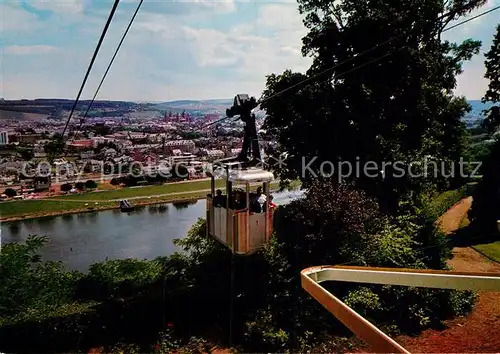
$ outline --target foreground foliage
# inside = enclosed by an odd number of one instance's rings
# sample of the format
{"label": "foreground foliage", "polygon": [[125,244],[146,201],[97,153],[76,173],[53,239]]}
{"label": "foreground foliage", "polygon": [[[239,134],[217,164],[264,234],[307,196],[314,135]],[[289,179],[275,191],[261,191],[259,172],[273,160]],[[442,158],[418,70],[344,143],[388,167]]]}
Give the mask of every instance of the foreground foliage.
{"label": "foreground foliage", "polygon": [[500,168],[500,140],[497,141],[492,148],[490,156],[487,159],[483,167],[484,173],[482,178],[479,182],[474,192],[472,205],[468,215],[472,227],[477,228],[479,232],[490,233],[495,232],[497,228],[497,222],[500,218]]}
{"label": "foreground foliage", "polygon": [[[299,274],[301,270],[309,266],[333,264],[365,265],[387,267],[431,268],[446,269],[445,261],[451,256],[450,247],[442,233],[435,226],[428,224],[430,216],[421,211],[400,205],[408,211],[397,217],[389,217],[382,215],[376,203],[362,192],[354,190],[345,185],[333,184],[325,181],[313,183],[305,199],[293,202],[278,211],[275,222],[276,235],[265,250],[265,256],[270,266],[269,281],[270,285],[265,308],[258,311],[254,319],[248,323],[248,336],[252,338],[251,342],[268,344],[265,350],[289,347],[302,348],[305,344],[327,332],[345,333],[331,315],[301,289]],[[359,312],[391,332],[413,332],[438,323],[443,319],[467,312],[474,303],[474,295],[469,292],[371,285],[333,284],[330,290]]]}
{"label": "foreground foliage", "polygon": [[[174,351],[189,353],[202,352],[219,342],[223,344],[229,342],[230,302],[233,298],[232,323],[233,343],[248,351],[304,351],[328,334],[349,335],[341,325],[300,287],[300,270],[311,265],[343,263],[394,267],[443,268],[451,250],[443,235],[434,227],[432,208],[439,210],[453,203],[450,198],[440,197],[434,204],[417,209],[401,203],[402,216],[392,217],[383,215],[374,200],[347,185],[322,181],[312,185],[304,198],[278,209],[275,221],[275,234],[264,251],[253,256],[232,258],[229,251],[211,238],[206,238],[206,222],[201,219],[193,226],[186,237],[174,241],[184,252],[149,261],[117,260],[93,264],[86,274],[65,271],[59,262],[42,262],[37,254],[47,238],[30,237],[25,244],[9,244],[3,247],[1,256],[0,297],[0,350],[11,352],[22,350],[42,352],[83,352],[97,346],[109,351],[168,353]],[[391,331],[413,332],[437,323],[444,318],[464,313],[471,308],[474,298],[470,293],[408,288],[335,284],[333,292],[362,314]],[[231,291],[231,267],[235,273]]]}

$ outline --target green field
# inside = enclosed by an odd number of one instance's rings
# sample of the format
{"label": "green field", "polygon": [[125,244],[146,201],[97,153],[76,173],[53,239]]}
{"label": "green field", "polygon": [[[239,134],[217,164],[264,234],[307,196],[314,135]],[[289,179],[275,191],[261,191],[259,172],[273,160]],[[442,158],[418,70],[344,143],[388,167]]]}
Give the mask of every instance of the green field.
{"label": "green field", "polygon": [[[210,187],[210,181],[194,181],[196,182],[177,183],[131,188],[124,188],[107,191],[87,193],[50,198],[50,200],[30,200],[12,201],[0,203],[0,217],[5,218],[35,216],[41,216],[45,214],[62,213],[66,211],[75,211],[85,209],[89,207],[102,208],[107,208],[118,207],[118,203],[112,200],[117,199],[138,198],[131,200],[133,204],[141,204],[199,198],[205,197]],[[225,181],[217,179],[216,184],[217,188],[223,189]],[[274,182],[270,184],[272,188],[277,188],[280,182]],[[296,187],[301,184],[293,182],[291,187]],[[99,202],[96,206],[95,202]]]}
{"label": "green field", "polygon": [[[181,183],[173,183],[161,185],[156,185],[140,187],[130,187],[99,192],[86,193],[74,195],[70,195],[53,198],[63,200],[67,199],[74,200],[92,200],[99,201],[106,200],[123,199],[135,197],[146,196],[159,195],[171,193],[182,193],[210,189],[210,181],[204,180],[205,181],[200,181]],[[225,182],[222,180],[216,180],[216,186],[219,188],[224,187]]]}
{"label": "green field", "polygon": [[[0,203],[0,217],[5,218],[19,216],[24,216],[41,213],[49,213],[60,212],[79,209],[86,209],[85,202],[58,201],[48,200],[27,200],[25,201],[16,201]],[[114,202],[108,203],[104,202],[99,204],[100,207],[118,205]],[[87,206],[96,206],[90,204]]]}

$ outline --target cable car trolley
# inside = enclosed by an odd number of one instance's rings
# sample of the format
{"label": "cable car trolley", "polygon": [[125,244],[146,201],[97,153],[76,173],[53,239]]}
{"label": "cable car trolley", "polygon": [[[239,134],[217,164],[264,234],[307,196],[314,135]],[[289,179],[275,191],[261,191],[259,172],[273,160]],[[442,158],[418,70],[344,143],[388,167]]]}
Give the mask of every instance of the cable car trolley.
{"label": "cable car trolley", "polygon": [[[248,255],[260,250],[267,242],[272,232],[272,225],[273,211],[270,207],[269,185],[274,179],[274,175],[260,167],[262,165],[255,123],[255,116],[250,112],[258,105],[254,98],[244,94],[240,94],[235,97],[233,106],[225,112],[229,118],[239,114],[241,120],[246,124],[242,150],[237,157],[215,161],[212,166],[211,181],[211,192],[207,197],[207,234],[231,249],[233,254]],[[224,179],[226,195],[222,195],[222,190],[216,189],[216,179]],[[252,158],[248,158],[251,153]]]}

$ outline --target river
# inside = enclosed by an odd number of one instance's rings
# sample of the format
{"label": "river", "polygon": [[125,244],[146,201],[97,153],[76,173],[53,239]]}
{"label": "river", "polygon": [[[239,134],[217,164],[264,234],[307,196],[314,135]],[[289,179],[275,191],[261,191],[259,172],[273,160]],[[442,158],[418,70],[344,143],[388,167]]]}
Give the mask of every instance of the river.
{"label": "river", "polygon": [[[205,199],[189,203],[169,203],[138,207],[133,212],[123,213],[118,210],[111,210],[47,217],[11,222],[5,222],[1,224],[1,244],[17,241],[22,242],[30,235],[49,236],[50,242],[42,248],[42,257],[47,260],[62,260],[68,270],[86,271],[91,264],[106,260],[129,258],[148,259],[171,254],[180,250],[173,244],[172,239],[184,237],[196,220],[205,217],[206,203]],[[283,205],[302,195],[302,191],[287,191],[274,194],[274,202],[279,205]]]}

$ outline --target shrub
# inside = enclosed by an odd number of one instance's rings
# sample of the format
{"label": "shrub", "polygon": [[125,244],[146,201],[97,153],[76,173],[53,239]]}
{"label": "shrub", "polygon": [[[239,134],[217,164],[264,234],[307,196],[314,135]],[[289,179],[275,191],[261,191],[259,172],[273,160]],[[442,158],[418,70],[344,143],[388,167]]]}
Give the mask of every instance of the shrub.
{"label": "shrub", "polygon": [[111,185],[116,186],[120,184],[120,183],[119,179],[115,178],[112,178],[110,182]]}
{"label": "shrub", "polygon": [[39,252],[40,248],[49,240],[45,237],[29,236],[24,244],[14,242],[4,245],[0,254],[0,290],[0,317],[8,317],[20,314],[24,315],[29,314],[33,315],[41,311],[47,311],[68,302],[73,296],[76,282],[81,274],[74,272],[65,272],[61,262],[42,262]]}
{"label": "shrub", "polygon": [[72,189],[72,185],[68,183],[67,183],[60,185],[60,190],[64,192],[68,192]]}
{"label": "shrub", "polygon": [[17,195],[17,191],[11,188],[7,188],[4,192],[5,195],[7,195],[7,197],[12,198],[16,196]]}
{"label": "shrub", "polygon": [[[445,267],[445,261],[449,254],[449,244],[433,224],[429,224],[425,213],[408,205],[401,205],[402,215],[390,217],[381,214],[376,203],[361,192],[343,184],[322,181],[313,183],[303,199],[295,201],[284,207],[279,207],[275,216],[274,227],[275,233],[266,247],[264,254],[269,264],[267,303],[265,308],[255,313],[253,319],[247,322],[247,338],[252,341],[247,344],[252,350],[260,350],[258,342],[276,346],[264,350],[279,350],[284,347],[295,348],[305,341],[314,339],[307,332],[315,333],[316,339],[326,332],[345,330],[333,321],[330,314],[300,287],[300,270],[314,265],[341,264],[410,268]],[[453,291],[371,285],[363,286],[355,284],[337,283],[333,290],[335,295],[343,299],[363,315],[386,327],[396,326],[404,331],[417,331],[454,314],[470,309],[473,302],[470,296],[459,305],[456,301],[457,297]],[[324,286],[331,289],[326,282]]]}
{"label": "shrub", "polygon": [[142,261],[133,259],[113,260],[96,263],[91,265],[88,273],[84,276],[79,285],[79,294],[84,297],[99,300],[111,299],[116,298],[137,295],[142,288],[153,283],[163,277],[165,261],[162,257],[157,259],[148,261]]}
{"label": "shrub", "polygon": [[82,182],[77,182],[75,185],[75,187],[76,189],[81,191],[85,189],[85,184]]}
{"label": "shrub", "polygon": [[435,221],[448,210],[461,200],[467,197],[467,186],[462,187],[454,190],[447,191],[437,195],[424,195],[420,196],[419,204],[422,206],[422,209],[427,218],[431,221]]}
{"label": "shrub", "polygon": [[85,187],[89,189],[93,189],[97,188],[97,183],[95,181],[91,180],[87,180],[85,183]]}
{"label": "shrub", "polygon": [[180,163],[178,163],[171,167],[170,174],[174,179],[184,179],[189,177],[189,173],[187,168],[184,164]]}

